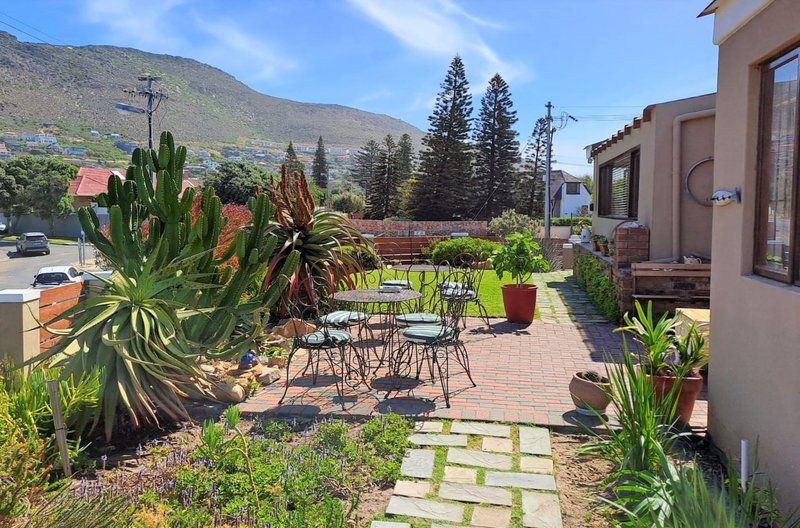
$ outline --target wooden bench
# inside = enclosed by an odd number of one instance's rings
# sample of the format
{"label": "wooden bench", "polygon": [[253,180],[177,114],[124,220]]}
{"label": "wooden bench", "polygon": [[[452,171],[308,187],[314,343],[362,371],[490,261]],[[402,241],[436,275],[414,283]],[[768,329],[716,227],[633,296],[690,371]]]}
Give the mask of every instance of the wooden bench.
{"label": "wooden bench", "polygon": [[[697,292],[691,289],[681,290],[678,294],[672,285],[676,280],[687,279],[707,279],[710,286],[711,264],[690,264],[647,262],[631,264],[631,274],[633,278],[633,298],[639,300],[668,301],[678,301],[704,303],[708,303],[710,296],[707,288]],[[664,288],[650,287],[645,292],[641,285],[641,279],[664,278]]]}

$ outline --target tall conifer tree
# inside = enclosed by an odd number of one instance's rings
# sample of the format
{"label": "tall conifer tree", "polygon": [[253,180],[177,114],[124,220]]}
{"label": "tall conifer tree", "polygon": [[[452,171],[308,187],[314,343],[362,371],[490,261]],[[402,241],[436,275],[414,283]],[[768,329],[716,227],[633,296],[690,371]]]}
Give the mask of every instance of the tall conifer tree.
{"label": "tall conifer tree", "polygon": [[373,178],[368,184],[366,191],[367,213],[370,218],[382,219],[396,214],[399,208],[398,189],[400,181],[398,170],[398,147],[391,135],[387,135],[380,147],[379,162]]}
{"label": "tall conifer tree", "polygon": [[546,118],[542,117],[537,120],[530,138],[523,154],[524,163],[518,187],[517,198],[517,211],[535,218],[543,218],[545,203],[545,171],[548,125]]}
{"label": "tall conifer tree", "polygon": [[477,218],[488,219],[498,216],[506,209],[513,207],[513,192],[517,183],[516,164],[519,158],[519,144],[517,140],[517,132],[511,127],[517,122],[516,111],[514,112],[508,85],[499,74],[494,74],[481,101],[481,107],[474,136],[475,152],[474,201],[472,215]]}
{"label": "tall conifer tree", "polygon": [[300,162],[294,149],[292,141],[290,141],[287,148],[285,155],[284,162],[286,166],[290,173],[304,170],[304,164]]}
{"label": "tall conifer tree", "polygon": [[414,176],[415,168],[415,161],[414,156],[413,143],[410,134],[404,133],[400,138],[397,144],[397,172],[400,183]]}
{"label": "tall conifer tree", "polygon": [[312,179],[317,185],[319,187],[323,189],[327,188],[328,169],[328,165],[325,152],[325,148],[322,136],[320,136],[318,142],[312,166]]}
{"label": "tall conifer tree", "polygon": [[469,143],[472,102],[463,62],[457,55],[452,61],[437,98],[433,112],[429,119],[429,131],[423,139],[423,149],[420,155],[420,181],[415,187],[415,199],[412,205],[414,217],[418,219],[437,220],[446,220],[465,215],[470,204],[470,185],[472,168],[472,149]]}
{"label": "tall conifer tree", "polygon": [[379,144],[374,140],[370,140],[354,155],[354,165],[350,172],[352,181],[356,183],[366,191],[370,182],[374,179],[377,172],[380,159],[380,154],[381,150]]}

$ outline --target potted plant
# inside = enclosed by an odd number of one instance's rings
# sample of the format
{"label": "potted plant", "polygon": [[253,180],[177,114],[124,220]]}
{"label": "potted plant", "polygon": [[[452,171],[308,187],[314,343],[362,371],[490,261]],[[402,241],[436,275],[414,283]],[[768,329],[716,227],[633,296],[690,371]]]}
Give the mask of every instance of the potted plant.
{"label": "potted plant", "polygon": [[[635,304],[637,315],[632,318],[626,313],[624,317],[625,325],[616,330],[631,334],[640,346],[642,351],[639,358],[640,366],[653,381],[654,389],[658,397],[663,398],[674,391],[677,395],[676,418],[683,424],[689,423],[698,394],[703,386],[703,379],[697,371],[708,361],[704,338],[693,324],[685,336],[677,337],[675,331],[680,323],[677,317],[672,317],[665,312],[657,321],[653,315],[652,303],[648,302],[646,311],[637,300]],[[672,391],[677,383],[677,389]]]}
{"label": "potted plant", "polygon": [[591,237],[591,243],[594,250],[595,251],[600,251],[599,240],[601,237],[601,235],[593,234]]}
{"label": "potted plant", "polygon": [[598,239],[598,243],[600,251],[604,256],[608,256],[608,239],[604,236],[600,236]]}
{"label": "potted plant", "polygon": [[604,414],[606,408],[610,402],[609,392],[610,386],[608,378],[601,375],[594,371],[581,371],[574,374],[569,385],[570,394],[575,405],[578,413],[588,415],[595,416],[598,414]]}
{"label": "potted plant", "polygon": [[535,271],[549,271],[549,264],[539,252],[540,248],[528,231],[515,233],[506,238],[506,245],[495,250],[491,258],[491,262],[498,277],[502,280],[505,274],[509,272],[515,284],[506,284],[501,287],[505,311],[508,321],[518,323],[530,324],[533,320],[535,309],[537,290],[536,286],[527,282]]}
{"label": "potted plant", "polygon": [[288,351],[283,346],[275,345],[267,347],[261,355],[267,359],[267,366],[281,368],[285,367],[288,359]]}

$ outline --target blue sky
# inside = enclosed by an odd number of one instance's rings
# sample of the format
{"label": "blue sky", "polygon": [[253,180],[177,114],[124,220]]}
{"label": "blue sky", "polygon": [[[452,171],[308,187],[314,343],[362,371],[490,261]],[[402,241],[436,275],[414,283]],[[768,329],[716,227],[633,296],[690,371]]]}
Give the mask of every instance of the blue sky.
{"label": "blue sky", "polygon": [[457,53],[463,57],[477,106],[488,78],[497,71],[508,80],[519,119],[517,127],[523,142],[549,98],[558,112],[567,111],[579,119],[557,133],[553,151],[560,167],[576,174],[589,173],[582,147],[612,134],[650,103],[713,92],[716,84],[716,49],[711,42],[711,17],[696,19],[707,0],[313,0],[30,0],[24,1],[0,0],[0,27],[27,41],[37,40],[1,23],[11,24],[52,44],[110,44],[190,57],[221,68],[262,93],[303,101],[344,104],[401,118],[426,131],[427,118],[450,59]]}

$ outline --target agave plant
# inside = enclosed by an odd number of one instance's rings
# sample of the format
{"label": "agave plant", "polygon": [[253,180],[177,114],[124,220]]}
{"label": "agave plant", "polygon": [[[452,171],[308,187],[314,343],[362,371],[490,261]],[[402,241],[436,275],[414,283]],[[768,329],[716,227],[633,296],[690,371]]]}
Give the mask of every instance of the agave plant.
{"label": "agave plant", "polygon": [[[210,188],[203,193],[196,205],[194,189],[181,190],[186,148],[175,146],[171,134],[163,133],[158,151],[135,150],[124,183],[114,174],[109,179],[108,192],[98,196],[98,204],[109,208],[108,236],[91,207],[79,210],[80,222],[89,239],[116,271],[110,280],[104,280],[106,290],[61,315],[74,320],[68,331],[51,330],[65,337],[38,361],[49,360],[62,367],[64,377],[93,368],[101,369],[101,402],[94,423],[103,418],[106,437],[111,437],[119,408],[123,408],[134,425],[157,424],[159,411],[173,420],[188,417],[180,399],[190,394],[208,395],[208,382],[198,363],[201,357],[231,357],[250,348],[254,335],[242,334],[230,339],[237,321],[245,317],[257,318],[280,298],[284,273],[295,268],[299,255],[289,250],[262,297],[242,302],[243,293],[256,278],[264,275],[281,239],[271,232],[270,222],[275,212],[266,195],[253,196],[247,205],[252,217],[250,224],[238,230],[228,248],[216,254],[226,222],[220,201]],[[261,329],[260,325],[252,325],[255,334]],[[228,265],[235,257],[238,266]]]}
{"label": "agave plant", "polygon": [[[353,287],[352,275],[361,273],[362,269],[350,248],[370,248],[372,244],[350,225],[347,216],[339,212],[316,207],[303,171],[297,171],[290,174],[285,165],[281,167],[281,181],[271,185],[269,191],[271,200],[276,206],[272,232],[278,235],[281,245],[271,261],[263,283],[265,288],[274,282],[274,272],[282,269],[290,278],[284,301],[316,306],[342,284]],[[287,257],[293,254],[299,255],[295,265],[286,267]]]}

